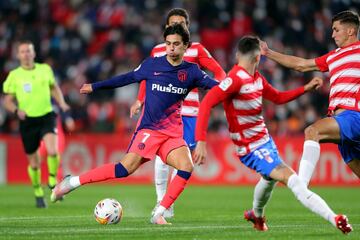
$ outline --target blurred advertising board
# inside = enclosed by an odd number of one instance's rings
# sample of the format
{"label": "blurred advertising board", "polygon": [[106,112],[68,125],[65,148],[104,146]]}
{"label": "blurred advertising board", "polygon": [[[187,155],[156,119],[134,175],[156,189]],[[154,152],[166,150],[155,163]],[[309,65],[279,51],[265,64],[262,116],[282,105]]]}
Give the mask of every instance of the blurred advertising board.
{"label": "blurred advertising board", "polygon": [[[83,134],[79,135],[70,135],[66,137],[66,142],[65,149],[62,155],[62,166],[61,175],[71,174],[72,175],[77,175],[102,164],[117,161],[124,155],[130,142],[131,136],[118,135],[114,134]],[[201,166],[196,166],[190,181],[191,184],[242,185],[255,184],[260,176],[243,166],[236,155],[234,146],[227,136],[216,134],[208,134],[208,156],[207,163]],[[321,144],[321,158],[318,164],[311,183],[313,185],[319,185],[360,186],[360,181],[357,179],[343,162],[335,144]],[[26,168],[27,162],[19,136],[7,135],[0,135],[0,183],[29,183]],[[303,145],[303,136],[298,137],[284,137],[274,138],[280,152],[281,156],[286,163],[297,171]],[[129,183],[134,184],[139,183],[144,184],[153,182],[153,160],[145,163],[132,175],[126,179],[116,180],[127,185]],[[46,183],[47,174],[46,161],[43,161],[42,165],[43,175],[42,173],[43,182]]]}

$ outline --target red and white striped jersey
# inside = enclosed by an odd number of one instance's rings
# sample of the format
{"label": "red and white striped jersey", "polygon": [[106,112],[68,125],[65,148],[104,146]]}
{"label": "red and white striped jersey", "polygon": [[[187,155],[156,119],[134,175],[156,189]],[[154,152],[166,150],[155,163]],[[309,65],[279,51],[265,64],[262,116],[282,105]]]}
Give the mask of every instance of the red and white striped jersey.
{"label": "red and white striped jersey", "polygon": [[298,97],[304,93],[304,86],[293,90],[281,92],[272,87],[260,73],[256,71],[253,77],[242,67],[235,65],[229,73],[227,78],[221,82],[218,86],[213,87],[206,95],[201,104],[196,127],[196,141],[206,141],[206,132],[211,108],[222,101],[229,126],[230,137],[236,145],[236,151],[239,156],[243,156],[253,151],[257,148],[265,143],[269,140],[269,134],[262,115],[262,97],[278,104],[286,103]]}
{"label": "red and white striped jersey", "polygon": [[322,56],[315,59],[315,61],[320,71],[324,72],[329,71],[330,75],[330,79],[329,112],[331,113],[338,108],[360,111],[360,41],[358,41],[348,46],[334,50]]}
{"label": "red and white striped jersey", "polygon": [[[223,80],[226,76],[226,74],[219,64],[217,62],[205,48],[203,45],[197,42],[192,42],[190,47],[186,51],[184,55],[184,60],[189,62],[198,64],[200,68],[208,70],[214,74],[214,78],[218,80]],[[197,88],[190,91],[183,103],[181,111],[181,115],[186,116],[197,116],[199,109],[199,94]],[[165,42],[156,46],[152,49],[151,56],[154,57],[158,57],[166,55],[166,47]],[[140,86],[138,95],[138,99],[143,103],[145,96],[145,85],[143,80]]]}

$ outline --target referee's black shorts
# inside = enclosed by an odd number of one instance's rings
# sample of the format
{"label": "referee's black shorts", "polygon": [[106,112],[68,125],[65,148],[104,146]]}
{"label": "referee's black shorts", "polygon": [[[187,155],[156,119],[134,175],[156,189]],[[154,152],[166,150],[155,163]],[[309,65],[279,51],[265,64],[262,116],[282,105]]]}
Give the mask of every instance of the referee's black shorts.
{"label": "referee's black shorts", "polygon": [[43,116],[39,117],[28,117],[24,120],[20,120],[20,132],[22,141],[26,154],[32,154],[37,150],[44,135],[48,133],[53,133],[57,134],[56,123],[56,115],[53,111]]}

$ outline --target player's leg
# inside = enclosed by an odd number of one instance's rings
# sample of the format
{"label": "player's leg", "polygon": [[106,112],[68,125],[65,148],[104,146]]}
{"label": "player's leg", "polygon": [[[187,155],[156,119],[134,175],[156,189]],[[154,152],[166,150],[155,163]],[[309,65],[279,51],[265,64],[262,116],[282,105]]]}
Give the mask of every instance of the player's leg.
{"label": "player's leg", "polygon": [[175,201],[184,189],[191,175],[193,169],[193,165],[191,157],[190,152],[184,141],[181,139],[171,139],[162,145],[164,146],[159,149],[160,155],[166,157],[167,164],[177,169],[177,174],[174,178],[169,185],[167,192],[164,197],[160,203],[159,207],[156,209],[151,218],[150,221],[155,224],[165,224],[167,223],[163,216],[165,210],[169,208]]}
{"label": "player's leg", "polygon": [[53,189],[51,199],[53,202],[58,201],[61,197],[82,185],[90,183],[98,182],[116,178],[121,178],[126,177],[131,174],[143,163],[150,159],[154,159],[156,152],[164,140],[161,134],[158,133],[151,130],[144,129],[137,132],[135,132],[129,146],[127,154],[117,163],[113,163],[105,164],[89,171],[79,176],[67,177]]}
{"label": "player's leg", "polygon": [[262,175],[262,177],[259,181],[255,187],[254,191],[253,200],[253,208],[244,212],[244,219],[248,221],[253,223],[253,227],[257,230],[262,231],[267,231],[268,229],[266,222],[264,211],[266,205],[270,199],[274,188],[277,182],[270,177],[269,176],[270,172],[278,165],[281,163],[281,159],[278,156],[278,152],[275,145],[271,139],[267,142],[254,151],[240,158],[241,162],[248,167],[256,171]]}
{"label": "player's leg", "polygon": [[48,178],[48,185],[51,189],[55,187],[56,183],[58,168],[59,168],[60,160],[58,146],[58,139],[56,123],[56,114],[53,112],[51,112],[40,118],[42,122],[41,124],[40,135],[44,143],[46,149],[47,155],[47,162],[49,175]]}
{"label": "player's leg", "polygon": [[352,228],[348,221],[347,217],[344,215],[336,215],[322,198],[315,193],[309,190],[305,184],[295,172],[283,163],[271,171],[270,177],[283,183],[287,185],[288,187],[293,193],[298,200],[308,209],[322,217],[340,230],[346,234],[352,231]]}
{"label": "player's leg", "polygon": [[[188,146],[191,152],[195,149],[196,145],[195,137],[196,117],[194,117],[182,116],[183,126],[183,138]],[[174,211],[174,204],[172,204],[164,213],[164,217],[166,218],[170,218],[174,217],[175,212]],[[170,182],[176,177],[177,173],[177,169],[175,168],[174,167],[171,175]],[[167,184],[168,179],[169,167],[167,168],[166,177],[166,182]],[[165,188],[161,189],[164,191],[162,197],[161,195],[161,201],[167,189],[165,184]],[[158,160],[162,161],[161,160],[160,157]],[[162,164],[164,164],[163,161]],[[159,202],[159,197],[158,200]]]}
{"label": "player's leg", "polygon": [[35,152],[31,154],[27,154],[27,156],[29,163],[28,170],[28,174],[34,189],[35,200],[36,202],[36,207],[41,208],[46,208],[46,203],[44,199],[44,193],[43,189],[41,185],[41,164],[39,155],[37,151],[35,151]]}
{"label": "player's leg", "polygon": [[317,163],[320,157],[320,142],[339,142],[340,138],[340,131],[339,126],[336,120],[332,117],[328,117],[320,120],[311,125],[305,129],[305,140],[303,148],[303,153],[300,161],[299,170],[299,176],[306,185],[308,185],[315,169]]}
{"label": "player's leg", "polygon": [[39,131],[39,126],[28,119],[20,122],[20,133],[22,141],[29,164],[28,167],[28,174],[34,189],[34,193],[36,202],[36,207],[41,208],[45,208],[46,204],[44,198],[44,193],[43,189],[41,185],[41,164],[39,155],[37,150],[40,144]]}
{"label": "player's leg", "polygon": [[155,158],[154,169],[154,179],[156,191],[157,198],[157,202],[160,202],[163,198],[165,194],[167,189],[167,185],[169,173],[169,166],[164,163],[159,156],[156,156]]}
{"label": "player's leg", "polygon": [[[170,170],[168,165],[163,162],[158,155],[155,160],[155,173],[154,171],[155,178],[155,182],[157,198],[157,204],[153,210],[152,214],[159,205],[165,194],[167,189],[168,176]],[[196,145],[195,136],[194,137],[196,122],[196,117],[192,117],[182,116],[183,126],[183,137],[191,152],[195,149]],[[174,203],[164,212],[164,218],[170,218],[174,217]],[[177,171],[174,167],[170,179],[171,182],[177,174]]]}
{"label": "player's leg", "polygon": [[[167,164],[165,164],[159,156],[155,156],[154,171],[154,178],[156,193],[157,198],[157,202],[155,206],[152,211],[152,214],[154,214],[165,194],[167,190],[168,181],[170,168]],[[174,215],[173,211],[173,207],[168,209],[164,212],[164,217],[167,218],[172,218]]]}
{"label": "player's leg", "polygon": [[254,225],[254,228],[260,231],[267,231],[268,229],[265,218],[264,214],[264,210],[267,203],[270,199],[272,194],[272,192],[277,182],[276,181],[269,178],[262,176],[256,185],[254,190],[253,201],[253,208],[244,212],[244,217],[247,221],[251,221]]}
{"label": "player's leg", "polygon": [[352,160],[347,164],[349,167],[358,178],[360,178],[360,158],[358,159],[354,159]]}
{"label": "player's leg", "polygon": [[66,194],[70,192],[83,185],[93,183],[104,181],[111,179],[118,178],[122,178],[126,177],[131,174],[143,163],[147,161],[141,156],[136,153],[128,153],[117,163],[111,163],[105,164],[101,166],[88,171],[78,176],[69,176],[65,177],[63,181],[56,185],[52,192],[51,199],[54,203],[60,199]]}
{"label": "player's leg", "polygon": [[182,147],[175,149],[168,154],[167,159],[167,164],[168,164],[178,170],[176,175],[169,185],[168,190],[160,204],[166,208],[170,207],[170,206],[182,192],[187,182],[190,177],[193,170],[193,165],[188,147],[182,145]]}
{"label": "player's leg", "polygon": [[338,143],[338,148],[344,161],[357,177],[360,178],[360,118],[360,112],[347,110],[334,117],[338,123],[340,127],[341,140],[339,144]]}
{"label": "player's leg", "polygon": [[54,188],[57,182],[57,175],[60,163],[60,158],[58,152],[58,146],[57,135],[53,133],[46,133],[43,138],[47,153],[47,162],[49,175],[48,178],[48,185],[50,189]]}

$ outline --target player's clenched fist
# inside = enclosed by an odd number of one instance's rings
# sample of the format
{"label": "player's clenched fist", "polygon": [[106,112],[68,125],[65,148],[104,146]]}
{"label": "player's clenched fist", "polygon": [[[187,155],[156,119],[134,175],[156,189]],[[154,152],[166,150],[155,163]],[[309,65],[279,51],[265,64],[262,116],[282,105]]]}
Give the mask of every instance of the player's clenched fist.
{"label": "player's clenched fist", "polygon": [[92,92],[93,91],[92,86],[91,84],[83,84],[83,85],[80,89],[80,93],[83,94],[88,94]]}
{"label": "player's clenched fist", "polygon": [[314,77],[309,83],[304,86],[304,90],[307,91],[316,90],[320,88],[323,84],[323,80],[322,79],[318,77]]}

